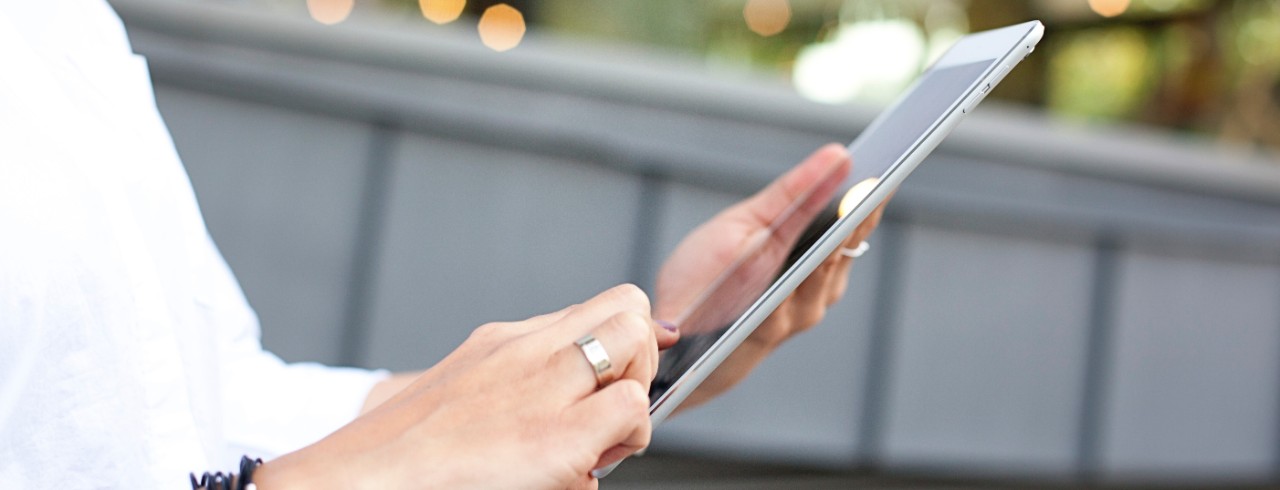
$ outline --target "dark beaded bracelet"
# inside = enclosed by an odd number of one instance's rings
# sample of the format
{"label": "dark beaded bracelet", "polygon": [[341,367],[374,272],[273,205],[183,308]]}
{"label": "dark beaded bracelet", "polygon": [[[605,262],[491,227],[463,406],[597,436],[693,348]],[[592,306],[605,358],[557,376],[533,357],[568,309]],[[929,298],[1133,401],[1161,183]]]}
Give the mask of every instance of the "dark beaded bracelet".
{"label": "dark beaded bracelet", "polygon": [[193,490],[256,490],[256,486],[252,482],[253,473],[264,462],[260,459],[251,459],[247,456],[243,456],[240,463],[239,474],[217,472],[213,473],[205,472],[198,481],[194,473],[189,474]]}

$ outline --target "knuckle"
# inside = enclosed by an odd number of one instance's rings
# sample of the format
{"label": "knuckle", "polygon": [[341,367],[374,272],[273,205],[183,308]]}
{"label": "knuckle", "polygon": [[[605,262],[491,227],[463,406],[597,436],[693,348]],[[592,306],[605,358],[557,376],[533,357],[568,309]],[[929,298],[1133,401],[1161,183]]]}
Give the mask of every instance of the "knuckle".
{"label": "knuckle", "polygon": [[489,339],[496,335],[498,331],[502,328],[501,324],[495,322],[493,323],[488,323],[481,325],[473,330],[470,335],[470,339],[482,340]]}
{"label": "knuckle", "polygon": [[827,303],[827,306],[831,306],[839,302],[845,294],[847,290],[847,283],[840,281],[834,285]]}
{"label": "knuckle", "polygon": [[778,346],[785,341],[794,326],[791,321],[778,321],[771,324],[769,328],[761,328],[756,330],[752,335],[755,341],[771,348]]}
{"label": "knuckle", "polygon": [[615,401],[622,413],[628,413],[644,417],[647,421],[648,415],[648,394],[644,387],[640,382],[630,379],[623,379],[615,382],[619,387]]}
{"label": "knuckle", "polygon": [[651,443],[652,429],[652,422],[648,415],[647,408],[644,413],[641,414],[641,419],[638,426],[639,430],[637,433],[638,438],[635,441],[636,445],[642,448],[648,447]]}
{"label": "knuckle", "polygon": [[825,317],[826,308],[816,307],[807,308],[800,325],[799,324],[800,330],[806,330],[822,322]]}
{"label": "knuckle", "polygon": [[639,312],[631,311],[622,311],[613,316],[615,320],[627,330],[627,334],[644,334],[651,330],[649,327],[649,316]]}
{"label": "knuckle", "polygon": [[649,317],[641,313],[630,311],[625,311],[617,314],[614,318],[615,323],[619,326],[629,341],[636,342],[647,340],[652,334],[652,328],[650,325]]}
{"label": "knuckle", "polygon": [[647,448],[651,442],[652,430],[651,423],[646,416],[641,426],[641,430],[639,433],[639,438],[635,444],[641,448]]}
{"label": "knuckle", "polygon": [[614,291],[625,304],[639,308],[643,311],[648,311],[650,307],[650,301],[646,293],[639,287],[631,283],[625,283],[614,288]]}
{"label": "knuckle", "polygon": [[541,344],[527,338],[518,338],[510,341],[494,343],[491,357],[498,358],[505,358],[525,362],[531,359],[545,358],[548,354]]}

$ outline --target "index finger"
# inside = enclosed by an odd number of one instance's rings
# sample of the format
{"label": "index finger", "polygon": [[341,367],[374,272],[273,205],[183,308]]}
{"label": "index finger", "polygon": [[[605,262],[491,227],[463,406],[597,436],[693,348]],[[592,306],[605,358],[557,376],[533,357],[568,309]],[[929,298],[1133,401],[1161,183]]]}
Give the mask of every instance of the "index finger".
{"label": "index finger", "polygon": [[631,284],[623,284],[609,289],[582,303],[558,318],[544,329],[546,333],[562,341],[570,342],[577,339],[605,321],[619,313],[630,312],[638,313],[647,317],[651,316],[649,297],[638,287]]}

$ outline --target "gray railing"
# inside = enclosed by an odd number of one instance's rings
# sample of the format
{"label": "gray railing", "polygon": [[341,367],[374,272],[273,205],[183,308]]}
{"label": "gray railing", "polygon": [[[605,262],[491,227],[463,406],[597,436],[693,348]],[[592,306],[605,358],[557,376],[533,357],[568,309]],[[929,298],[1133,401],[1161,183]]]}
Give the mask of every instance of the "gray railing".
{"label": "gray railing", "polygon": [[[620,281],[648,285],[660,260],[687,230],[769,180],[823,142],[849,140],[875,113],[870,109],[809,103],[773,81],[718,77],[693,64],[626,48],[595,48],[534,35],[512,53],[488,53],[467,31],[370,20],[330,29],[296,18],[205,4],[120,0],[115,5],[130,28],[136,49],[150,59],[159,103],[187,165],[210,227],[263,321],[265,343],[286,358],[406,369],[430,366],[482,322],[520,318],[563,306]],[[1273,481],[1280,470],[1280,164],[1275,157],[1127,126],[1101,129],[1064,125],[1025,110],[989,104],[966,121],[900,190],[869,255],[858,262],[848,296],[819,327],[784,347],[739,389],[661,428],[655,442],[660,447],[814,465],[1109,480]]]}

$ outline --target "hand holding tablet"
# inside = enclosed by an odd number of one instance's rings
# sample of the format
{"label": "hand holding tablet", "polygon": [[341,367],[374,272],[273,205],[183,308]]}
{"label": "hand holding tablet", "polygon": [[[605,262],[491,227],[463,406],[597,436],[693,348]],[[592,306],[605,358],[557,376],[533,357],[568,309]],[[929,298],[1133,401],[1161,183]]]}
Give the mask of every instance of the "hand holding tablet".
{"label": "hand holding tablet", "polygon": [[[822,148],[757,194],[725,210],[689,234],[673,252],[658,274],[655,295],[654,318],[678,325],[684,341],[679,349],[688,350],[714,340],[714,334],[729,325],[772,284],[806,226],[822,213],[850,171],[849,155],[844,147],[833,144]],[[692,405],[721,393],[736,383],[769,352],[786,338],[817,323],[826,308],[843,293],[844,277],[852,261],[834,253],[825,265],[815,272],[767,322],[759,327],[714,376],[702,384],[686,405]],[[664,363],[695,361],[697,356],[679,355],[675,351],[664,354]],[[654,392],[665,390],[674,379],[659,377],[654,384]],[[662,372],[673,373],[681,370],[669,365]]]}
{"label": "hand holding tablet", "polygon": [[[964,36],[848,146],[854,164],[852,172],[842,165],[801,164],[794,172],[830,172],[787,194],[793,199],[780,214],[756,217],[770,225],[739,237],[726,258],[715,246],[704,262],[728,264],[713,273],[689,274],[688,284],[665,284],[661,276],[658,293],[661,303],[655,314],[659,319],[673,321],[681,328],[681,341],[662,355],[659,371],[650,388],[650,416],[655,427],[681,405],[792,295],[805,293],[801,285],[839,249],[857,245],[855,229],[879,221],[871,217],[904,180],[1017,63],[1030,54],[1044,33],[1040,22],[1034,21]],[[679,263],[696,265],[698,258],[680,256]],[[608,474],[611,467],[593,472],[598,478]],[[665,293],[677,296],[667,308]],[[731,381],[743,373],[730,373]],[[689,240],[700,239],[696,230]],[[786,253],[795,245],[789,261]],[[823,149],[813,157],[821,160]]]}

